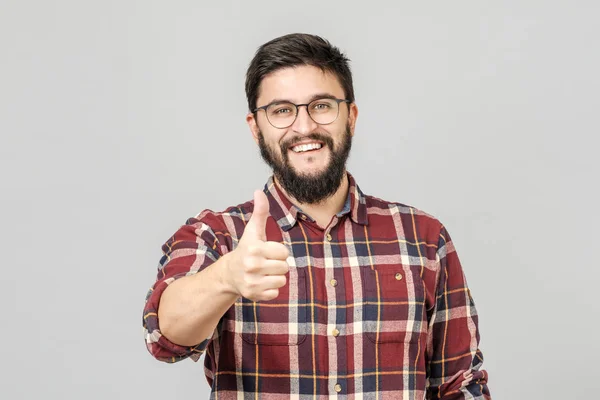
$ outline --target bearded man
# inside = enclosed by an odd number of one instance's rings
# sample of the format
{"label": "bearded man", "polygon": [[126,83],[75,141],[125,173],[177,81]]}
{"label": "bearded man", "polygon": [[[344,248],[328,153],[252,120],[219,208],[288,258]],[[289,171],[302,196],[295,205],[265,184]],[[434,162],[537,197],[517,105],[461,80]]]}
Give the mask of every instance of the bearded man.
{"label": "bearded man", "polygon": [[329,42],[315,35],[290,34],[261,45],[248,68],[245,87],[249,108],[246,120],[264,161],[274,170],[263,189],[254,192],[253,200],[216,212],[207,209],[185,223],[163,246],[157,279],[147,296],[143,321],[147,348],[156,359],[172,363],[189,357],[196,361],[205,353],[205,374],[211,389],[211,398],[319,399],[334,396],[350,399],[489,399],[486,372],[480,368],[484,359],[479,348],[478,316],[457,253],[446,227],[434,217],[414,207],[364,194],[346,168],[358,115],[348,58]]}

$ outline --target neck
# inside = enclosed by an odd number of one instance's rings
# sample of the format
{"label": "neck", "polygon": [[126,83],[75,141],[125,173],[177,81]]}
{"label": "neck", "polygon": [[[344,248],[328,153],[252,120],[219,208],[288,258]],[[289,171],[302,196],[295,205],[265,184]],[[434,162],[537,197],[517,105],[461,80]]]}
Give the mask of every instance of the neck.
{"label": "neck", "polygon": [[312,204],[299,202],[285,190],[275,176],[275,181],[279,187],[294,204],[300,208],[317,222],[318,225],[324,228],[328,225],[334,216],[342,210],[347,198],[349,186],[349,180],[346,172],[345,171],[342,180],[338,188],[334,194],[318,203]]}

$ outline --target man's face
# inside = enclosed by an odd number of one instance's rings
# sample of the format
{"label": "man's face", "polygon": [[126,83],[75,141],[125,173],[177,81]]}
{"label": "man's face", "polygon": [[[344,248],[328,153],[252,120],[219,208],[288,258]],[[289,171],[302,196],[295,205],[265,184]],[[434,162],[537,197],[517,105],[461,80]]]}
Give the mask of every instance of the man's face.
{"label": "man's face", "polygon": [[[319,125],[308,115],[306,107],[299,107],[297,118],[291,126],[281,129],[273,127],[268,120],[264,110],[259,110],[256,116],[249,114],[247,118],[255,139],[258,144],[263,158],[272,169],[277,180],[289,194],[302,203],[316,204],[322,201],[334,193],[338,189],[344,175],[346,162],[349,155],[357,112],[356,105],[341,102],[339,106],[339,115],[333,123],[325,125]],[[284,100],[297,104],[305,104],[321,96],[332,96],[339,99],[344,99],[344,91],[335,76],[310,66],[281,69],[265,77],[261,83],[257,106],[263,106],[279,100]],[[315,149],[299,148],[297,144],[315,144],[321,147]]]}

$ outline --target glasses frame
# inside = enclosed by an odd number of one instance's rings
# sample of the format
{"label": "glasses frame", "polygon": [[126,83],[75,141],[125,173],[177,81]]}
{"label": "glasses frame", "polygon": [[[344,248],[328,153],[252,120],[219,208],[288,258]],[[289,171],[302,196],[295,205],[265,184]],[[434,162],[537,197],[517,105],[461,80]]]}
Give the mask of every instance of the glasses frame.
{"label": "glasses frame", "polygon": [[[260,109],[265,111],[265,115],[268,121],[274,128],[279,129],[284,129],[292,126],[295,122],[299,113],[299,107],[305,106],[307,110],[307,113],[311,119],[313,121],[319,125],[327,125],[331,124],[335,122],[339,116],[339,111],[340,109],[339,104],[343,102],[350,104],[352,101],[345,99],[341,99],[330,97],[323,97],[310,101],[312,102],[301,104],[297,104],[290,102],[286,102],[278,101],[267,104],[267,105],[255,108],[252,112],[256,115]],[[331,122],[324,124],[317,122],[312,116],[309,110],[308,106],[313,103],[321,100],[334,100],[337,104],[337,115]],[[295,106],[296,110],[295,115],[293,121],[289,125],[281,127],[275,126],[270,120],[268,115],[267,108],[275,104],[290,104]]]}

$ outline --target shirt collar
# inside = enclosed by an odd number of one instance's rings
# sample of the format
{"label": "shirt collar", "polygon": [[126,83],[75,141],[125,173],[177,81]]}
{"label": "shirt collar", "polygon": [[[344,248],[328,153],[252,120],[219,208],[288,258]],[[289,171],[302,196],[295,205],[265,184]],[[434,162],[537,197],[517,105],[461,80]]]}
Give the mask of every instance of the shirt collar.
{"label": "shirt collar", "polygon": [[[264,191],[269,201],[270,211],[271,216],[275,219],[282,230],[287,231],[293,227],[297,222],[298,214],[303,211],[292,202],[276,183],[272,175],[265,184]],[[348,214],[353,222],[362,225],[368,225],[367,210],[365,196],[356,183],[352,175],[347,172],[349,183],[348,195],[344,207],[337,215],[339,217]]]}

